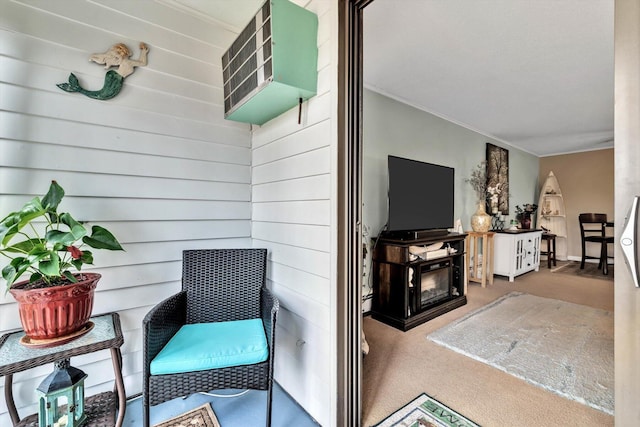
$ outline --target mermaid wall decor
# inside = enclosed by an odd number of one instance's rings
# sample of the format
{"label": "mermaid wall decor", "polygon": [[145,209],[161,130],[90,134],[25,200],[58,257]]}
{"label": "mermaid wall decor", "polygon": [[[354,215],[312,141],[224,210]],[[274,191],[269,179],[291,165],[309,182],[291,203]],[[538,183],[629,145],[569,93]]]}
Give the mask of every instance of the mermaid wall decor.
{"label": "mermaid wall decor", "polygon": [[[147,45],[141,42],[139,46],[140,50],[140,55],[138,60],[130,59],[132,53],[126,45],[122,43],[115,44],[110,49],[103,53],[92,54],[88,60],[104,65],[107,71],[102,89],[95,91],[87,90],[81,87],[77,77],[71,72],[67,83],[56,84],[61,89],[68,92],[76,92],[81,93],[91,98],[101,100],[107,100],[116,96],[122,88],[125,78],[134,72],[134,67],[147,66],[147,56],[149,49]],[[117,69],[109,69],[113,67],[117,67]]]}

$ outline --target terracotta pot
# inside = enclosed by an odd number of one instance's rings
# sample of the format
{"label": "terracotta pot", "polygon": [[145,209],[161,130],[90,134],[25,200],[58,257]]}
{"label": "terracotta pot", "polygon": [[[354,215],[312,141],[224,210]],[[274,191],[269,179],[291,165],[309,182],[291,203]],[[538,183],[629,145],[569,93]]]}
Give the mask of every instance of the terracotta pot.
{"label": "terracotta pot", "polygon": [[41,340],[59,338],[74,333],[87,324],[92,312],[95,288],[101,275],[97,273],[83,273],[74,275],[80,282],[40,289],[22,289],[29,281],[24,281],[14,284],[9,290],[18,303],[20,318],[26,336],[33,340]]}

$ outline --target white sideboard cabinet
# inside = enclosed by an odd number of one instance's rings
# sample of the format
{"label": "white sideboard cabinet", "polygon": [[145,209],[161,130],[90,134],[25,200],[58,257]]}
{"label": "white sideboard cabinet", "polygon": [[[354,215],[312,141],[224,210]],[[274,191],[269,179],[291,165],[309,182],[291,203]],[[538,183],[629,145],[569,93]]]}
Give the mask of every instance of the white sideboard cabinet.
{"label": "white sideboard cabinet", "polygon": [[542,230],[519,230],[515,231],[505,230],[506,231],[497,232],[494,237],[494,274],[504,276],[508,276],[510,282],[513,282],[515,277],[524,273],[531,271],[538,271],[540,259],[540,245]]}

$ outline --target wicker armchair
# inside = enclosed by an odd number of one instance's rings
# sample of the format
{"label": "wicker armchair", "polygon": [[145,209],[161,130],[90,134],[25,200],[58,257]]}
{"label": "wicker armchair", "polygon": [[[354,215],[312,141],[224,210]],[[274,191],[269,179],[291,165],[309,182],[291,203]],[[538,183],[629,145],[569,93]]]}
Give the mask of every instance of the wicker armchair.
{"label": "wicker armchair", "polygon": [[[182,291],[155,306],[143,320],[143,416],[144,426],[148,427],[150,407],[177,397],[219,389],[255,389],[267,391],[267,412],[266,425],[270,427],[274,357],[274,334],[279,302],[265,286],[266,278],[266,249],[208,249],[204,250],[187,250],[183,252],[183,266]],[[165,374],[152,374],[152,362],[170,340],[185,325],[235,321],[258,318],[262,320],[269,355],[264,361],[250,365],[232,366],[206,370]]]}

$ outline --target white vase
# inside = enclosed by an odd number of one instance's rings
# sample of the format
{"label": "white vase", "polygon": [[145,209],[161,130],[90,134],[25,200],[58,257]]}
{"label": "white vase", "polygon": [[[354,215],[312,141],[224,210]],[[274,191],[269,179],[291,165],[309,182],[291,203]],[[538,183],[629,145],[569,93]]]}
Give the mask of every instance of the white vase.
{"label": "white vase", "polygon": [[489,230],[491,226],[491,216],[486,213],[485,208],[485,201],[479,201],[477,205],[477,209],[475,213],[471,217],[471,227],[473,231],[478,232],[485,232]]}

